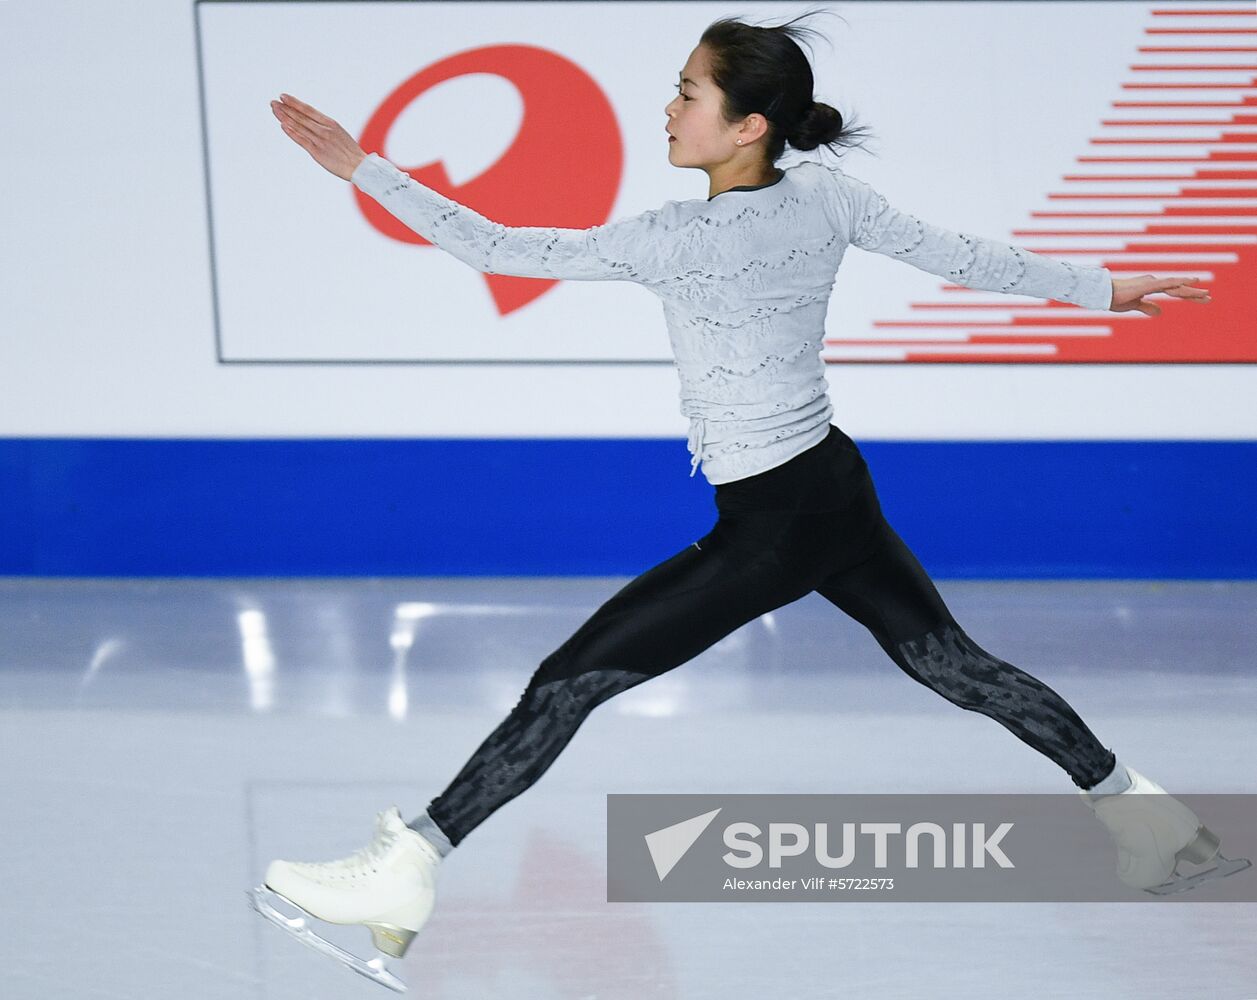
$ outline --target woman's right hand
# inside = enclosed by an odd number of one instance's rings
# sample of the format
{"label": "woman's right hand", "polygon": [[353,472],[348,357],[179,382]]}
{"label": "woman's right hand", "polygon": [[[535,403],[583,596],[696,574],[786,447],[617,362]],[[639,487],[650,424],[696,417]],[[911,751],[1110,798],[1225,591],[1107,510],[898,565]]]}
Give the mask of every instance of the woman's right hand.
{"label": "woman's right hand", "polygon": [[280,100],[271,102],[272,110],[287,135],[309,153],[313,159],[331,173],[343,180],[350,180],[356,168],[366,155],[356,141],[334,120],[290,95],[282,94]]}

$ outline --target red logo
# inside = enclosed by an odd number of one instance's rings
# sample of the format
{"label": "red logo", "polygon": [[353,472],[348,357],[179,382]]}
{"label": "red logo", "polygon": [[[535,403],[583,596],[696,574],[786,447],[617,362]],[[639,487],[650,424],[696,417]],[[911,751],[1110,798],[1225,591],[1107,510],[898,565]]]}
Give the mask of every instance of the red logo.
{"label": "red logo", "polygon": [[[554,52],[524,44],[481,47],[451,56],[414,74],[389,94],[368,121],[359,140],[361,147],[398,161],[386,154],[388,132],[409,104],[437,84],[468,74],[485,73],[507,78],[521,93],[525,113],[517,137],[509,150],[488,171],[462,185],[453,184],[440,160],[412,167],[400,166],[410,177],[494,221],[510,227],[534,226],[584,229],[607,222],[620,185],[624,158],[620,130],[611,104],[597,83],[582,68]],[[484,279],[500,315],[506,315],[544,294],[558,280],[487,274]],[[430,242],[405,226],[370,197],[353,188],[357,203],[367,221],[384,236],[406,243],[431,246]],[[467,108],[467,117],[474,122],[475,108]]]}

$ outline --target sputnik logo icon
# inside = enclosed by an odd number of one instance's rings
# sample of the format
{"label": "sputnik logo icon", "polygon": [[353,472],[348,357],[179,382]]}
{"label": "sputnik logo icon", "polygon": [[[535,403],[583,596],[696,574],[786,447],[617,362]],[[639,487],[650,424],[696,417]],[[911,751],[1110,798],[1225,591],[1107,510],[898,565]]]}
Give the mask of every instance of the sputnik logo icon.
{"label": "sputnik logo icon", "polygon": [[[550,50],[525,45],[486,46],[453,55],[412,75],[387,96],[367,122],[358,143],[368,152],[375,151],[398,164],[387,152],[387,135],[406,108],[428,90],[448,80],[471,74],[492,74],[509,80],[520,92],[525,112],[514,143],[489,170],[462,185],[454,185],[440,160],[413,167],[400,166],[410,177],[488,218],[507,226],[540,226],[584,229],[607,222],[621,182],[624,154],[619,125],[609,100],[595,81],[579,66]],[[558,280],[491,274],[483,276],[500,316],[517,309],[548,291]],[[355,202],[369,223],[384,236],[405,243],[430,246],[430,242],[404,225],[371,198],[354,187]]]}
{"label": "sputnik logo icon", "polygon": [[691,818],[645,835],[645,839],[660,882],[667,876],[721,810],[717,809]]}

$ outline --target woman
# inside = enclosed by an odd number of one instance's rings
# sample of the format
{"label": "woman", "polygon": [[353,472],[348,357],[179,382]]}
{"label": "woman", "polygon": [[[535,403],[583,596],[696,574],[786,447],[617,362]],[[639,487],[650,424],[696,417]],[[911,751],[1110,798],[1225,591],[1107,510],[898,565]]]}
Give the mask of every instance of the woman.
{"label": "woman", "polygon": [[[1143,820],[1168,829],[1169,856],[1147,857],[1122,848],[1122,879],[1149,890],[1167,883],[1178,855],[1208,861],[1218,846],[1189,811],[1106,749],[1065,701],[1046,684],[980,648],[957,623],[918,560],[883,517],[868,468],[855,442],[832,423],[821,352],[826,306],[846,246],[882,253],[974,288],[1042,296],[1095,309],[1161,311],[1143,297],[1156,292],[1207,303],[1209,294],[1186,277],[1113,279],[1107,269],[1060,262],[987,239],[937,228],[894,209],[869,185],[817,161],[776,168],[786,143],[799,150],[848,143],[854,132],[833,107],[812,100],[813,72],[789,29],[722,20],[711,24],[689,56],[667,109],[670,163],[707,172],[710,194],[587,230],[501,226],[421,185],[377,154],[367,155],[334,121],[287,95],[272,105],[286,132],[332,174],[350,181],[431,242],[483,272],[577,280],[631,280],[662,298],[682,386],[682,411],[691,418],[690,450],[714,488],[718,519],[709,534],[630,581],[541,664],[515,706],[428,809],[406,825],[396,807],[378,816],[375,841],[352,858],[321,865],[272,862],[255,902],[270,889],[321,920],[368,925],[382,954],[401,957],[431,912],[439,862],[490,814],[538,780],[597,704],[688,661],[742,625],[815,590],[866,627],[905,674],[963,708],[988,715],[1061,767],[1120,841],[1131,836],[1130,793],[1157,792],[1162,805]],[[366,974],[398,989],[380,955],[369,964],[322,943],[301,921],[286,926]]]}

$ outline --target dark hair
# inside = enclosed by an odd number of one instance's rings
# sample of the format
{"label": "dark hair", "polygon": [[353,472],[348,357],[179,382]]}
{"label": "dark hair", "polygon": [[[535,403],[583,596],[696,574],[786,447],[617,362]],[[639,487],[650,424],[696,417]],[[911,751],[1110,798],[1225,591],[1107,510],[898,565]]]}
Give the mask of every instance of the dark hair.
{"label": "dark hair", "polygon": [[867,131],[864,126],[849,126],[836,108],[813,99],[813,70],[794,36],[811,30],[791,27],[795,22],[816,12],[811,10],[780,26],[754,26],[730,17],[712,22],[703,32],[699,43],[707,51],[712,79],[723,93],[722,113],[726,123],[733,124],[758,111],[769,121],[766,151],[769,165],[782,156],[786,142],[797,150],[811,150],[823,145],[859,146],[854,137]]}

